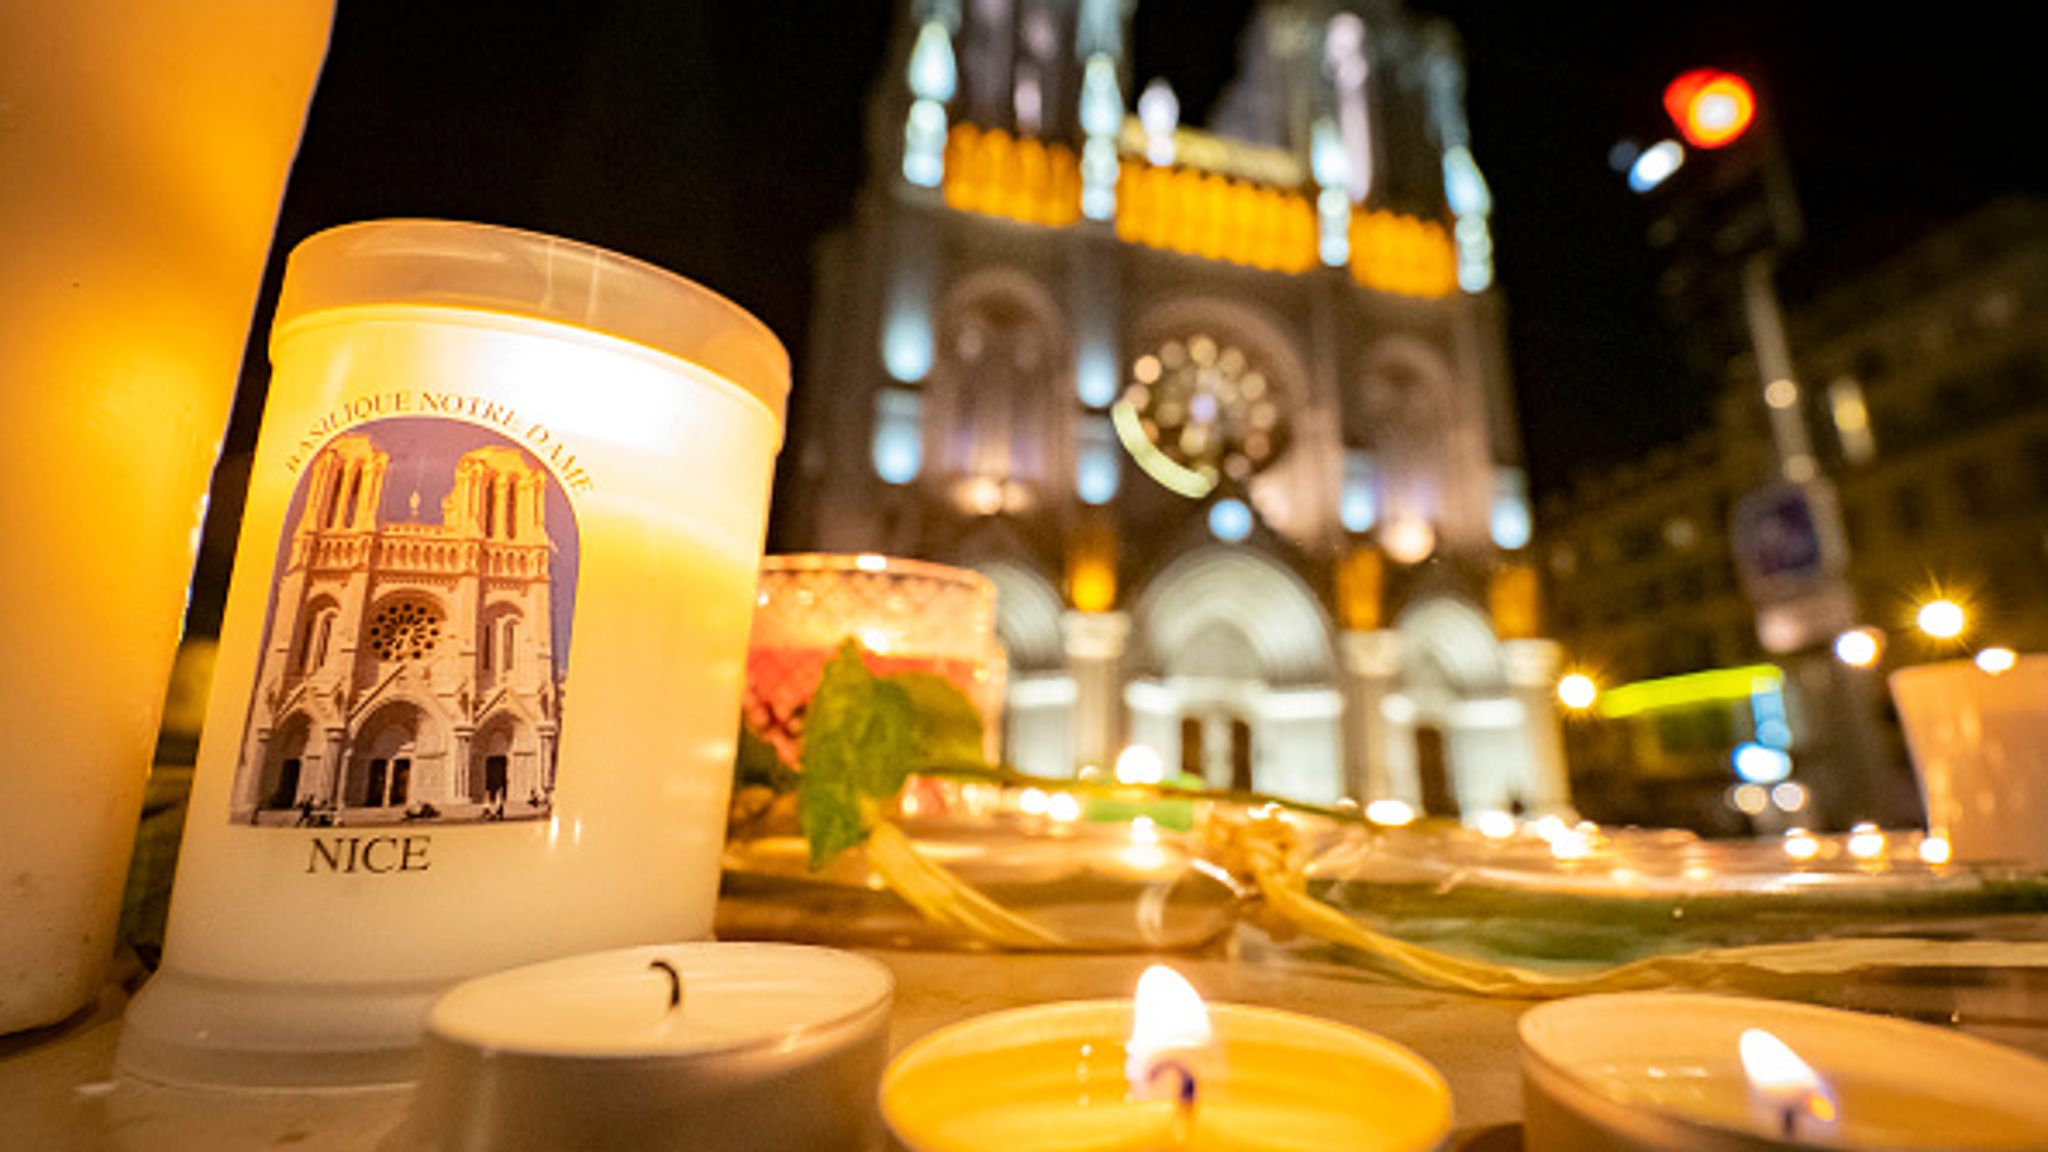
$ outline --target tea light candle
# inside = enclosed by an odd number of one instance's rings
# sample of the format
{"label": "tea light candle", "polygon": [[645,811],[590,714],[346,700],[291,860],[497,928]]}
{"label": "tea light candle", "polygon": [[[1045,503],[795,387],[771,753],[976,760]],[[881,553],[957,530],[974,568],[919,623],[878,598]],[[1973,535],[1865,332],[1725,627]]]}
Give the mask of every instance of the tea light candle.
{"label": "tea light candle", "polygon": [[1727,1152],[1773,1148],[1946,1149],[2036,1149],[2048,1147],[2048,1063],[1961,1033],[1883,1017],[1781,1002],[1685,993],[1635,993],[1582,997],[1532,1008],[1521,1020],[1527,1152],[1614,1152],[1620,1150]]}
{"label": "tea light candle", "polygon": [[1351,1149],[1390,1152],[1438,1148],[1452,1128],[1450,1089],[1436,1070],[1409,1050],[1383,1038],[1316,1018],[1247,1005],[1206,1006],[1175,972],[1155,966],[1141,979],[1136,1000],[1063,1002],[996,1013],[936,1033],[909,1047],[891,1065],[882,1083],[882,1114],[897,1139],[912,1152],[1111,1152],[1118,1149],[1267,1150]]}
{"label": "tea light candle", "polygon": [[438,1000],[428,1014],[425,1071],[413,1113],[420,1148],[472,1152],[598,1148],[614,1151],[685,1148],[700,1152],[772,1148],[868,1152],[880,1139],[875,1090],[884,1063],[893,978],[882,964],[851,953],[796,945],[695,943],[614,950],[525,967],[465,982]]}

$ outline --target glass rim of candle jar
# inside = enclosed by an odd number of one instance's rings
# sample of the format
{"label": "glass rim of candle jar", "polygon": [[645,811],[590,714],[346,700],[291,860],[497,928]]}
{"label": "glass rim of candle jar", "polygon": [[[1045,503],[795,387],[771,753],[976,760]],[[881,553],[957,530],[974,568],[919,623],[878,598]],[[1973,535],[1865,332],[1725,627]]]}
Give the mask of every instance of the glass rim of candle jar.
{"label": "glass rim of candle jar", "polygon": [[[857,953],[821,946],[768,941],[726,941],[704,940],[632,947],[566,956],[462,980],[437,998],[428,1010],[424,1033],[441,1041],[506,1055],[560,1058],[689,1061],[785,1048],[793,1041],[827,1044],[861,1035],[878,1014],[885,1017],[893,1010],[895,975],[884,963]],[[616,958],[620,971],[636,975],[657,959],[688,957],[694,953],[730,958],[804,955],[839,968],[848,981],[867,979],[866,994],[859,1006],[767,1035],[652,1049],[643,1044],[571,1043],[557,1033],[540,1031],[514,1036],[464,1015],[492,1002],[487,998],[526,987],[561,989],[563,976],[583,975],[593,962]],[[686,963],[680,973],[683,1011],[688,1010],[692,980]],[[753,966],[743,962],[733,965],[740,986],[748,986]],[[659,984],[649,981],[650,993],[660,994]]]}
{"label": "glass rim of candle jar", "polygon": [[721,294],[658,266],[587,243],[504,226],[427,218],[394,218],[348,223],[312,234],[292,249],[270,338],[273,350],[317,314],[370,306],[426,307],[520,317],[616,338],[694,365],[751,395],[783,426],[791,376],[789,356],[780,339],[756,317]]}
{"label": "glass rim of candle jar", "polygon": [[[1689,991],[1643,991],[1591,994],[1535,1005],[1517,1023],[1524,1074],[1531,1086],[1566,1086],[1606,1124],[1652,1146],[1744,1150],[1763,1146],[1756,1131],[1647,1100],[1621,1082],[1619,1073],[1628,1064],[1611,1050],[1618,1038],[1642,1039],[1675,1053],[1695,1075],[1701,1071],[1699,1023],[1726,1034],[1713,1050],[1740,1075],[1739,1034],[1751,1027],[1771,1032],[1817,1069],[1824,1082],[1873,1078],[1844,1073],[1887,1051],[1913,1053],[1912,1070],[1931,1094],[1962,1085],[1999,1092],[2032,1079],[2048,1097],[2048,1061],[1980,1037],[1911,1020],[1797,1002]],[[2005,1148],[2013,1144],[1962,1142],[1944,1148]],[[1942,1057],[1972,1054],[1967,1072]],[[1829,1140],[1791,1142],[1788,1147],[1834,1146]],[[1921,1144],[1882,1143],[1870,1147],[1903,1148]],[[1851,1037],[1840,1034],[1845,1024],[1857,1030]],[[1985,1061],[1999,1069],[1987,1075]]]}
{"label": "glass rim of candle jar", "polygon": [[971,568],[937,562],[870,552],[791,552],[787,553],[768,553],[763,557],[762,571],[784,573],[819,572],[843,572],[866,573],[878,576],[908,576],[958,584],[985,591],[990,598],[996,595],[996,586],[987,575]]}

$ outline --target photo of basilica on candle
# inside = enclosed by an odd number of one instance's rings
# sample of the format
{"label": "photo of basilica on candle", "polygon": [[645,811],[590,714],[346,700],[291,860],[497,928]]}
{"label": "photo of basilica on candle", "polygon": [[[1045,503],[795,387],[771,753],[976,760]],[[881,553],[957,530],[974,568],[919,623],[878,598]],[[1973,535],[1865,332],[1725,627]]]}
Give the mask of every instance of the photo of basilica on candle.
{"label": "photo of basilica on candle", "polygon": [[438,419],[401,418],[371,422],[334,438],[306,467],[285,522],[260,664],[233,795],[231,817],[235,822],[287,826],[533,819],[551,811],[576,569],[577,530],[566,496],[536,459],[506,438],[470,425]]}

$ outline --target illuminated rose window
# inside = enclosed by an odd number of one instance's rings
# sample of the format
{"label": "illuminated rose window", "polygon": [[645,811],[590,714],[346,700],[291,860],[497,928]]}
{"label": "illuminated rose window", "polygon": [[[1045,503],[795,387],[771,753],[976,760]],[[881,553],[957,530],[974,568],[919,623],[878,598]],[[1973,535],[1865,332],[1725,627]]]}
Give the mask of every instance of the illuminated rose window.
{"label": "illuminated rose window", "polygon": [[1112,414],[1119,437],[1138,465],[1168,489],[1192,498],[1204,497],[1226,478],[1240,485],[1274,461],[1286,446],[1288,430],[1273,383],[1239,349],[1199,334],[1183,340],[1171,340],[1134,362],[1129,383]]}
{"label": "illuminated rose window", "polygon": [[373,615],[366,637],[368,645],[382,661],[421,660],[432,652],[440,641],[443,616],[435,605],[421,599],[407,598],[384,603]]}

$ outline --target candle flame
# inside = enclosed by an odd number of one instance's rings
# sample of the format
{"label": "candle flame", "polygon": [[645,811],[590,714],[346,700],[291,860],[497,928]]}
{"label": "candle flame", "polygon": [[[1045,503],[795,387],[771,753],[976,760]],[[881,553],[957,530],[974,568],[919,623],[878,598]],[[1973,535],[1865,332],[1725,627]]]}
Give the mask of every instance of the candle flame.
{"label": "candle flame", "polygon": [[1079,820],[1082,814],[1082,807],[1079,800],[1072,793],[1058,792],[1050,795],[1047,801],[1046,814],[1054,822],[1060,824],[1071,824]]}
{"label": "candle flame", "polygon": [[1145,745],[1130,745],[1119,754],[1114,767],[1114,776],[1119,783],[1129,785],[1157,785],[1163,782],[1166,776],[1164,762],[1157,751]]}
{"label": "candle flame", "polygon": [[1837,1106],[1814,1068],[1771,1032],[1747,1028],[1739,1038],[1740,1058],[1754,1098],[1767,1114],[1766,1120],[1785,1138],[1792,1139],[1803,1124],[1832,1125],[1838,1118]]}
{"label": "candle flame", "polygon": [[1746,1076],[1753,1085],[1763,1091],[1811,1091],[1819,1086],[1818,1074],[1785,1043],[1770,1032],[1758,1029],[1747,1029],[1740,1035],[1739,1049]]}
{"label": "candle flame", "polygon": [[1120,852],[1125,862],[1142,871],[1157,871],[1165,867],[1169,859],[1168,850],[1162,846],[1160,833],[1155,820],[1149,816],[1139,815],[1131,821],[1129,830],[1130,844]]}
{"label": "candle flame", "polygon": [[[1190,1091],[1185,1083],[1160,1084],[1159,1070],[1168,1062],[1212,1046],[1213,1032],[1205,1003],[1189,982],[1169,966],[1153,965],[1141,975],[1136,992],[1132,1032],[1127,1044],[1126,1073],[1133,1095],[1146,1099],[1162,1093],[1180,1096]],[[1191,1081],[1193,1072],[1182,1064],[1182,1076]]]}

